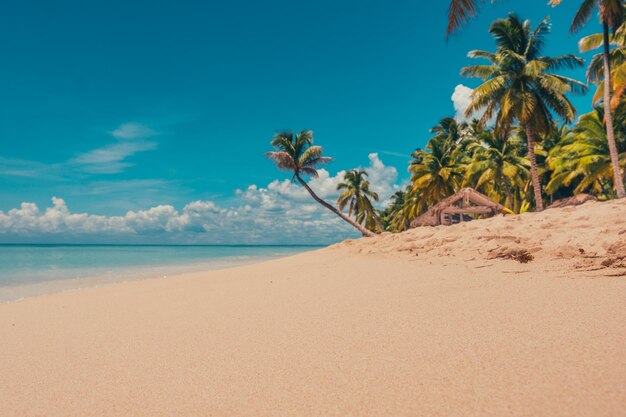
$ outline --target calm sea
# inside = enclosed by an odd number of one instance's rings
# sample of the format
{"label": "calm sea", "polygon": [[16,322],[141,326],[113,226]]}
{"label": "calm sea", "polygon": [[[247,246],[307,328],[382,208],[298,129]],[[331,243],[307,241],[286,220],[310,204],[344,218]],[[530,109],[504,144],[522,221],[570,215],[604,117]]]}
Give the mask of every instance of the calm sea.
{"label": "calm sea", "polygon": [[78,288],[95,286],[110,282],[121,282],[129,280],[165,276],[182,273],[231,267],[300,253],[321,248],[317,246],[172,246],[128,245],[6,245],[0,244],[0,302],[15,300],[27,296]]}

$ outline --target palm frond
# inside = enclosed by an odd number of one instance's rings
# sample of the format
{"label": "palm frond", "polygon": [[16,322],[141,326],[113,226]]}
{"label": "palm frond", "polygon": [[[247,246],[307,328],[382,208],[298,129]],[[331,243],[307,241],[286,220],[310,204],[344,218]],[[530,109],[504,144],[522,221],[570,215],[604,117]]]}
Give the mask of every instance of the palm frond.
{"label": "palm frond", "polygon": [[451,0],[448,13],[448,23],[446,31],[446,37],[448,37],[457,30],[458,30],[467,22],[469,18],[474,17],[478,11],[479,8],[485,0]]}
{"label": "palm frond", "polygon": [[597,5],[597,0],[583,0],[583,2],[579,8],[573,20],[570,28],[570,32],[572,33],[576,32],[586,24]]}

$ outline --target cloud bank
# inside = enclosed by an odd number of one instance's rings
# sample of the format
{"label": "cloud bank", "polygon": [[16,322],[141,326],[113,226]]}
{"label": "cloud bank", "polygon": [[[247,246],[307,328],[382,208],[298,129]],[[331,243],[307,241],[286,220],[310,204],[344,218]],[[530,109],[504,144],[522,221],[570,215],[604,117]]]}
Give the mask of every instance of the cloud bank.
{"label": "cloud bank", "polygon": [[[213,244],[244,243],[328,243],[357,235],[353,229],[331,213],[313,201],[303,188],[287,179],[273,181],[263,187],[254,184],[242,190],[236,190],[234,198],[225,205],[210,201],[193,201],[178,209],[172,205],[164,204],[142,210],[128,211],[124,215],[112,216],[71,212],[63,198],[52,197],[52,206],[42,209],[32,202],[23,202],[20,207],[0,212],[0,239],[13,242],[40,241],[126,242],[131,243],[209,243]],[[381,205],[399,188],[397,170],[393,167],[384,165],[375,152],[369,155],[369,166],[363,167],[368,171],[372,189],[380,194]],[[310,179],[310,186],[324,199],[334,202],[338,195],[336,187],[342,180],[345,171],[341,171],[332,177],[327,170],[320,169],[318,178]]]}

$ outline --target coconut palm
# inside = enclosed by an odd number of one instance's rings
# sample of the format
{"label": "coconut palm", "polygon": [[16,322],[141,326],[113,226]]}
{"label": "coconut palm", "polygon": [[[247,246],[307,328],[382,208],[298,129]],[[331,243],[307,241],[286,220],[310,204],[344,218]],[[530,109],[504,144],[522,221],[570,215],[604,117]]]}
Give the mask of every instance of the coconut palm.
{"label": "coconut palm", "polygon": [[388,206],[381,212],[381,219],[384,226],[384,230],[395,232],[405,231],[410,225],[410,220],[402,214],[405,203],[406,192],[402,191],[396,191],[391,197]]}
{"label": "coconut palm", "polygon": [[523,188],[530,178],[530,174],[528,170],[528,161],[524,156],[526,150],[522,143],[514,138],[504,138],[485,131],[478,140],[468,145],[468,150],[472,155],[472,159],[466,170],[466,185],[471,186],[487,195],[494,200],[501,202],[510,209],[514,209],[514,188]]}
{"label": "coconut palm", "polygon": [[[610,44],[616,47],[611,50],[609,59],[611,71],[610,83],[611,95],[611,109],[614,111],[619,104],[626,90],[626,25],[622,24],[614,33],[609,36]],[[592,100],[593,105],[604,98],[604,76],[603,53],[599,53],[594,55],[589,64],[587,71],[587,78],[589,82],[597,84],[597,88]],[[581,52],[586,52],[598,49],[603,46],[603,33],[586,36],[579,41],[579,48]]]}
{"label": "coconut palm", "polygon": [[602,35],[602,41],[603,51],[602,55],[604,87],[603,90],[603,99],[605,115],[605,120],[608,144],[613,172],[614,184],[618,198],[622,198],[626,197],[626,192],[624,188],[624,179],[620,168],[618,152],[614,133],[613,118],[611,112],[611,73],[610,50],[610,32],[617,30],[624,20],[624,7],[623,0],[583,0],[583,1],[573,20],[570,31],[575,32],[585,25],[594,11],[598,9],[600,21],[603,30]]}
{"label": "coconut palm", "polygon": [[429,140],[426,150],[418,149],[412,154],[413,159],[408,171],[412,174],[411,180],[413,191],[417,192],[421,198],[421,202],[427,206],[438,202],[459,190],[463,179],[463,165],[460,160],[464,155],[458,151],[457,144],[448,138],[443,138],[436,136]]}
{"label": "coconut palm", "polygon": [[538,138],[550,130],[553,120],[553,113],[568,123],[575,118],[576,110],[567,97],[567,93],[582,93],[586,91],[586,86],[578,81],[553,73],[559,69],[581,67],[583,60],[573,55],[550,57],[542,55],[543,50],[550,27],[546,18],[533,31],[529,21],[523,21],[511,13],[507,19],[500,19],[493,22],[489,30],[496,41],[496,53],[478,50],[468,53],[469,58],[479,58],[488,60],[490,64],[469,66],[462,69],[461,74],[468,77],[477,77],[485,81],[472,92],[472,101],[465,112],[467,116],[484,110],[481,121],[485,123],[495,117],[495,134],[505,138],[516,120],[524,130],[526,135],[536,209],[543,210],[543,205],[535,152],[535,144]]}
{"label": "coconut palm", "polygon": [[386,226],[386,230],[393,232],[401,232],[410,228],[410,224],[416,217],[424,212],[428,207],[418,191],[415,191],[409,184],[404,191],[398,191],[391,197],[389,206],[383,211],[383,216]]}
{"label": "coconut palm", "polygon": [[460,142],[465,136],[465,132],[468,128],[468,125],[465,123],[461,123],[457,122],[454,118],[450,117],[443,117],[437,125],[431,128],[430,132],[436,137],[443,140],[449,140],[455,143]]}
{"label": "coconut palm", "polygon": [[[585,192],[591,193],[602,199],[609,197],[611,193],[609,185],[612,178],[612,168],[606,133],[603,123],[604,114],[602,108],[596,108],[592,112],[582,115],[573,131],[563,139],[559,145],[552,149],[548,158],[548,163],[553,172],[549,183],[545,189],[550,195],[563,187],[572,187],[574,194]],[[626,145],[623,150],[618,148],[620,165],[622,168],[626,167]]]}
{"label": "coconut palm", "polygon": [[[480,8],[487,0],[451,0],[449,7],[448,18],[448,22],[446,32],[447,37],[457,30],[467,22],[469,18],[474,17],[478,12]],[[489,0],[493,3],[496,0]]]}
{"label": "coconut palm", "polygon": [[292,132],[285,132],[275,135],[271,143],[275,151],[266,153],[267,157],[275,162],[279,169],[289,171],[293,173],[292,181],[297,181],[304,187],[314,200],[338,216],[361,232],[365,236],[374,236],[371,232],[352,220],[335,207],[318,197],[303,178],[303,176],[317,177],[318,173],[316,169],[319,165],[329,163],[333,158],[322,156],[323,152],[322,147],[313,145],[313,131],[302,130],[302,132],[294,135]]}
{"label": "coconut palm", "polygon": [[359,169],[352,169],[344,174],[344,181],[337,185],[337,190],[342,192],[337,200],[337,204],[340,210],[344,210],[347,205],[349,216],[356,218],[356,222],[364,226],[371,231],[377,228],[382,231],[382,226],[376,210],[373,206],[372,201],[378,201],[379,197],[377,193],[370,190],[370,184],[367,180],[367,171]]}

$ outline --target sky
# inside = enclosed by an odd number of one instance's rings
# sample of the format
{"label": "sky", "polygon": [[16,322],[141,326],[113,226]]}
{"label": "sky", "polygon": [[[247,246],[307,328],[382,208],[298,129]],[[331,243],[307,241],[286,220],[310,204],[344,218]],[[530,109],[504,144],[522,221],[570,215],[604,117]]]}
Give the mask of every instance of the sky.
{"label": "sky", "polygon": [[[583,32],[570,36],[568,28],[580,1],[567,1],[554,9],[545,0],[504,0],[488,6],[457,35],[446,41],[444,34],[448,2],[408,0],[386,1],[341,0],[308,2],[279,0],[255,1],[57,1],[10,2],[2,6],[0,21],[0,243],[327,244],[357,235],[350,227],[322,209],[263,156],[275,131],[313,129],[316,143],[335,159],[310,185],[331,202],[337,198],[335,189],[345,171],[357,167],[368,169],[373,189],[381,195],[380,207],[407,182],[409,153],[427,143],[430,128],[442,117],[460,115],[478,81],[460,77],[460,68],[473,62],[465,56],[470,49],[493,50],[494,44],[487,31],[491,21],[512,11],[536,23],[550,14],[553,28],[545,53],[549,55],[576,53],[579,38],[600,29],[595,16]],[[591,109],[591,94],[572,99],[581,114]],[[584,69],[566,74],[584,80]]]}

